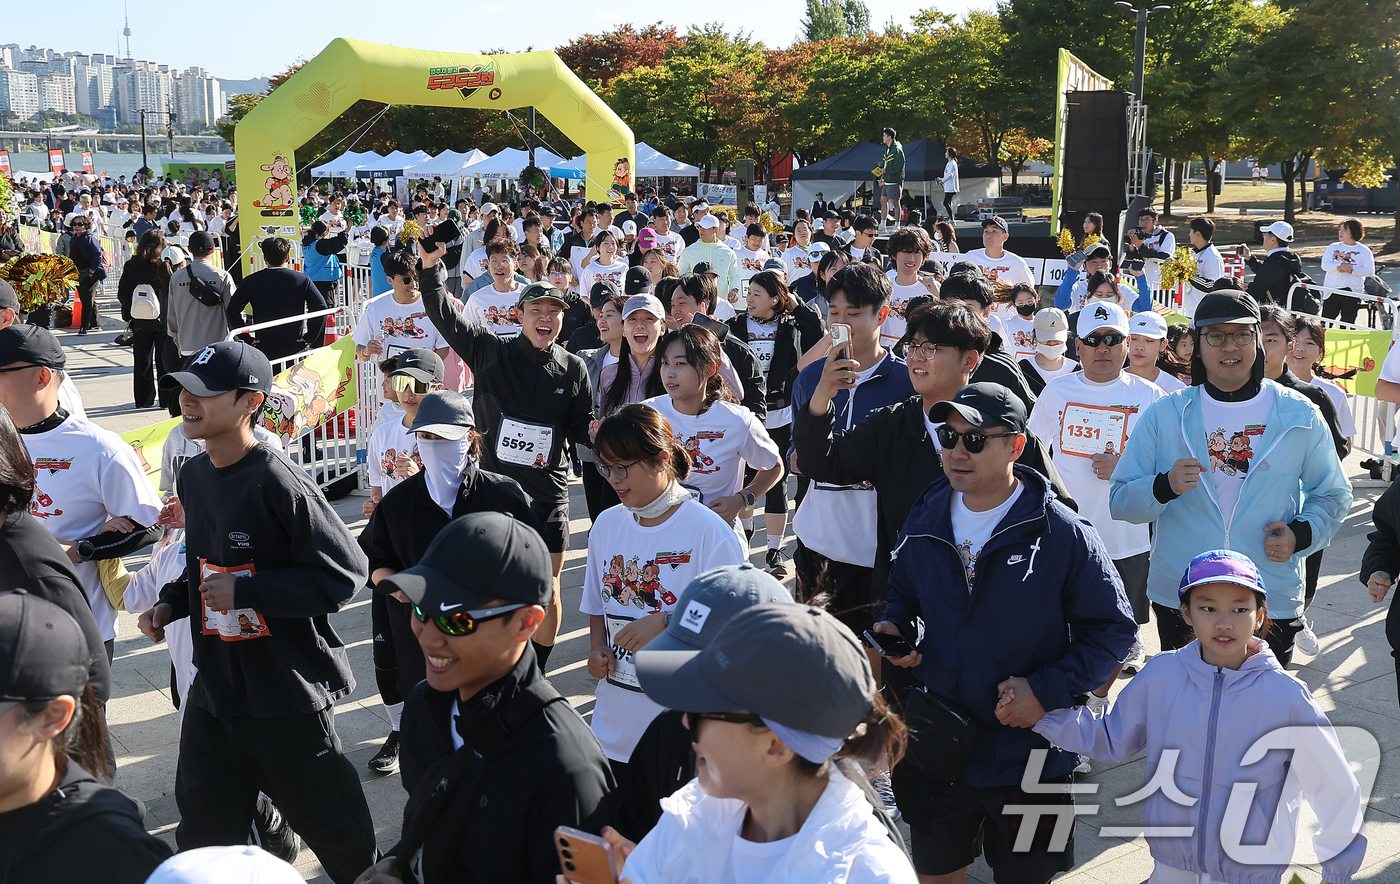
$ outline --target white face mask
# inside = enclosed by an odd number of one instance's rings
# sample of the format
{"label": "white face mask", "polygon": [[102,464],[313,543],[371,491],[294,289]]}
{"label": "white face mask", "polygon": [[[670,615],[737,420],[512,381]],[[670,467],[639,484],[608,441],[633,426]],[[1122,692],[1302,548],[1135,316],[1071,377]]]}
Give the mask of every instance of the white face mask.
{"label": "white face mask", "polygon": [[461,482],[469,462],[470,433],[459,440],[431,439],[418,438],[418,449],[427,486],[431,497],[450,517]]}
{"label": "white face mask", "polygon": [[1063,355],[1065,350],[1065,343],[1056,341],[1054,342],[1046,342],[1037,344],[1036,350],[1039,355],[1047,359],[1055,359]]}

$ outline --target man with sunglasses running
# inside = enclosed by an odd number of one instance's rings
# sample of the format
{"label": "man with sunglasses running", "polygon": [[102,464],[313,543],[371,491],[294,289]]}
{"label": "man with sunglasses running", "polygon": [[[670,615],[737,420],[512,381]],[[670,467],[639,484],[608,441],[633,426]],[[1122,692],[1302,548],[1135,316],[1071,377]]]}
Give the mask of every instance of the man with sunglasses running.
{"label": "man with sunglasses running", "polygon": [[[1123,308],[1111,302],[1094,301],[1079,313],[1079,350],[1083,370],[1049,381],[1030,413],[1028,428],[1051,446],[1053,461],[1079,506],[1079,514],[1096,528],[1119,574],[1138,626],[1149,623],[1147,584],[1151,542],[1147,525],[1115,520],[1109,513],[1109,480],[1142,413],[1165,393],[1157,385],[1124,370],[1130,328]],[[1123,664],[1124,671],[1134,675],[1146,661],[1146,652],[1140,639]],[[1105,707],[1107,690],[1102,690],[1106,698],[1092,697],[1090,704]]]}
{"label": "man with sunglasses running", "polygon": [[[558,825],[597,833],[610,809],[605,799],[616,786],[606,757],[588,725],[543,676],[530,640],[542,623],[553,591],[551,562],[543,538],[526,523],[499,512],[477,512],[457,518],[439,532],[416,565],[383,580],[379,588],[407,596],[413,629],[426,661],[426,679],[411,692],[403,716],[402,777],[410,796],[404,810],[400,842],[363,876],[367,881],[400,880],[434,884],[467,881],[551,884],[560,870],[552,835]],[[388,494],[376,517],[409,485]],[[419,418],[433,409],[425,400]]]}

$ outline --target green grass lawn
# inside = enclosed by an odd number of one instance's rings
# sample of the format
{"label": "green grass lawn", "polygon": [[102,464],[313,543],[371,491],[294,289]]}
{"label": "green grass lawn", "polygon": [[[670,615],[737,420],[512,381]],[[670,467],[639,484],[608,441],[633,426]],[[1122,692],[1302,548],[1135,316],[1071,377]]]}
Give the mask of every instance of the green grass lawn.
{"label": "green grass lawn", "polygon": [[[1217,209],[1224,207],[1235,209],[1241,208],[1282,210],[1285,196],[1285,185],[1278,181],[1271,181],[1265,184],[1257,185],[1246,182],[1228,182],[1223,185],[1221,194],[1217,198]],[[1208,201],[1204,185],[1188,185],[1183,188],[1182,200],[1173,200],[1173,206],[1204,207]],[[1301,208],[1298,191],[1295,184],[1295,206]]]}

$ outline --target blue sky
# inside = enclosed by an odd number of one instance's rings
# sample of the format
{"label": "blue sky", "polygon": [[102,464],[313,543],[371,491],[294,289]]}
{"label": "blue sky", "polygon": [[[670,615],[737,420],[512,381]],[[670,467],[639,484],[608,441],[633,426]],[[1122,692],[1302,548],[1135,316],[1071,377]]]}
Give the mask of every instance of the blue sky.
{"label": "blue sky", "polygon": [[[602,31],[627,22],[642,25],[659,19],[680,28],[720,20],[730,32],[741,29],[773,47],[792,44],[805,10],[805,0],[775,0],[753,5],[733,2],[669,3],[642,15],[636,3],[590,4],[561,0],[532,0],[524,5],[504,0],[439,4],[349,0],[332,3],[274,3],[262,0],[230,5],[150,4],[130,3],[132,56],[182,69],[200,65],[219,78],[242,79],[275,74],[299,57],[312,57],[336,36],[430,50],[473,52],[497,48],[513,51],[553,48],[579,34]],[[112,0],[80,0],[57,20],[50,4],[14,2],[7,10],[0,42],[44,46],[60,51],[100,52],[125,54],[121,4]],[[904,0],[867,0],[874,29],[880,30],[891,17],[903,25],[916,10],[933,4],[950,13],[991,6],[990,0]]]}

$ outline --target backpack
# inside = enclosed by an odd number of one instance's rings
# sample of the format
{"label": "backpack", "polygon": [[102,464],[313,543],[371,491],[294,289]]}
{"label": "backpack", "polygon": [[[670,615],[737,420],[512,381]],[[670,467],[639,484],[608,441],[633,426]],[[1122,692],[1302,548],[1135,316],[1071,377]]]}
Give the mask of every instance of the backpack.
{"label": "backpack", "polygon": [[192,266],[185,268],[189,277],[188,289],[191,295],[203,305],[213,307],[222,306],[222,297],[218,290],[213,287],[211,283],[200,278],[194,273]]}
{"label": "backpack", "polygon": [[160,305],[154,288],[149,284],[139,284],[133,291],[130,312],[132,318],[138,320],[158,320],[161,315]]}

